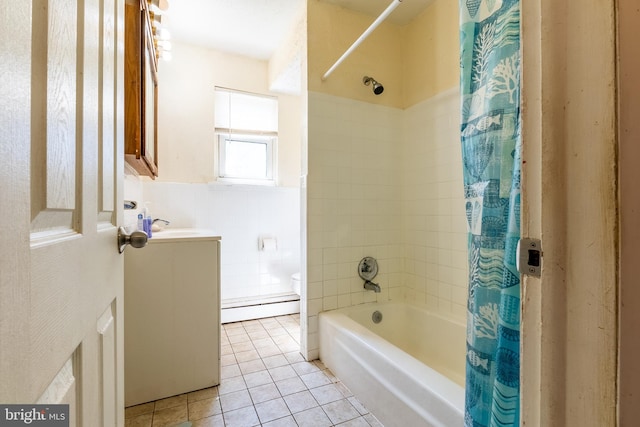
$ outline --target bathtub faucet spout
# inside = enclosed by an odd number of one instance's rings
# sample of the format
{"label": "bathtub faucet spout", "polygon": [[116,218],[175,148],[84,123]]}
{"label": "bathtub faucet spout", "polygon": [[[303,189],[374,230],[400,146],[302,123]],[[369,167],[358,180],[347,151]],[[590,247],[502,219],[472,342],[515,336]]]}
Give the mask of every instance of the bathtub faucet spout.
{"label": "bathtub faucet spout", "polygon": [[381,293],[381,289],[379,285],[368,280],[366,280],[364,284],[364,288],[369,290],[373,290],[377,293]]}

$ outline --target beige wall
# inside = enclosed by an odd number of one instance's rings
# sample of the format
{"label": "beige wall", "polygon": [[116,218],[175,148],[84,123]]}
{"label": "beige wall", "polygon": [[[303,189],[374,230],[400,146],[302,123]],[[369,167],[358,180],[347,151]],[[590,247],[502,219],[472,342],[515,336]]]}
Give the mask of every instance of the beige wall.
{"label": "beige wall", "polygon": [[[322,93],[398,108],[402,108],[402,39],[402,28],[385,20],[324,82],[320,79],[334,63],[369,26],[375,18],[367,15],[315,0],[309,0],[307,4],[308,12],[308,91]],[[374,96],[370,87],[364,86],[362,79],[364,75],[372,76],[384,86],[385,92],[378,96]]]}
{"label": "beige wall", "polygon": [[[214,152],[215,140],[213,130],[214,104],[214,85],[257,93],[274,95],[269,91],[268,62],[173,42],[173,61],[160,63],[159,82],[159,146],[158,150],[159,180],[177,182],[209,182],[214,180]],[[301,111],[301,100],[299,96],[279,95],[279,109],[278,173],[279,185],[295,187],[299,185],[300,167]]]}
{"label": "beige wall", "polygon": [[403,92],[403,108],[407,108],[459,84],[459,23],[458,2],[449,0],[435,0],[429,7],[402,29],[402,44],[403,66],[402,74]]}
{"label": "beige wall", "polygon": [[[406,25],[400,26],[386,20],[362,42],[326,80],[322,82],[321,77],[366,29],[374,21],[374,17],[315,0],[309,0],[308,5],[308,31],[309,91],[323,93],[398,108],[407,108],[459,84],[459,38],[457,2],[449,0],[436,0],[419,15]],[[363,85],[362,80],[363,75],[372,76],[384,85],[385,91],[380,96],[373,96],[370,88]]]}

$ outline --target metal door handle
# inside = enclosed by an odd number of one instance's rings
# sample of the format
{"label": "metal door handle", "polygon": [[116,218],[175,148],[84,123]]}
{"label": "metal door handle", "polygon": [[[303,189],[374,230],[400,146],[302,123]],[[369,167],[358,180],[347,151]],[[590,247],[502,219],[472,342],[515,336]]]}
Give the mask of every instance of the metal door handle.
{"label": "metal door handle", "polygon": [[135,248],[142,248],[146,246],[148,239],[148,237],[146,233],[142,231],[134,231],[129,235],[123,227],[119,227],[117,236],[118,240],[118,247],[119,253],[123,253],[125,248],[128,244]]}

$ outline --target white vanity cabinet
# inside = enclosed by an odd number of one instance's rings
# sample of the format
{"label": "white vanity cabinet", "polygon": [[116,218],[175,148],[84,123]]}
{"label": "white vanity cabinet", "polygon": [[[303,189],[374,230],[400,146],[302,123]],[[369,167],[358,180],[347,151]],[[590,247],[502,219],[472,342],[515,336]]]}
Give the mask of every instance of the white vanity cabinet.
{"label": "white vanity cabinet", "polygon": [[145,248],[140,249],[128,248],[125,252],[124,324],[125,328],[125,407],[213,386],[220,383],[220,238],[204,231],[183,229],[155,233]]}

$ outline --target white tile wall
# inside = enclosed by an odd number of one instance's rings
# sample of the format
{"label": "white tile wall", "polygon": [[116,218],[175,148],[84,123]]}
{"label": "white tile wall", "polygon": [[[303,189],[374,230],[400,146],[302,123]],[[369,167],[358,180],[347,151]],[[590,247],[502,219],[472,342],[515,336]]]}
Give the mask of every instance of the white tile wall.
{"label": "white tile wall", "polygon": [[[317,333],[311,333],[319,312],[377,300],[404,299],[464,320],[466,300],[466,235],[459,136],[459,98],[457,90],[450,90],[406,110],[402,110],[316,93],[309,93],[307,204],[307,282],[305,315],[308,325],[307,341],[303,349],[309,359],[318,353]],[[380,272],[375,281],[381,285],[382,293],[366,292],[356,270],[359,260],[366,255],[378,259]]]}
{"label": "white tile wall", "polygon": [[463,189],[461,147],[459,135],[460,123],[459,90],[455,88],[405,110],[403,118],[403,148],[402,189],[403,211],[403,236],[405,271],[404,282],[406,287],[405,294],[408,301],[426,305],[431,309],[461,320],[466,318],[467,280],[467,232]]}
{"label": "white tile wall", "polygon": [[[402,297],[403,265],[400,177],[402,133],[402,110],[310,92],[309,97],[308,170],[307,183],[307,317],[310,327],[317,324],[317,314],[322,311],[373,301],[383,301]],[[357,274],[357,263],[365,256],[373,256],[378,260],[380,274],[373,280],[383,288],[381,294],[364,290],[362,281]],[[306,353],[312,356],[318,349],[317,335],[309,332]]]}
{"label": "white tile wall", "polygon": [[144,200],[143,191],[143,181],[131,167],[127,164],[125,164],[124,187],[124,199],[138,202],[138,209],[134,210],[124,210],[124,227],[130,232],[137,230],[137,215],[142,212],[143,207],[142,202]]}
{"label": "white tile wall", "polygon": [[[291,292],[290,278],[293,273],[300,271],[300,190],[296,188],[249,186],[234,186],[215,184],[154,182],[143,183],[143,196],[154,218],[163,218],[169,220],[173,228],[190,227],[210,229],[222,236],[221,255],[221,300],[255,297]],[[259,251],[259,239],[264,236],[277,239],[277,250],[273,252]]]}

